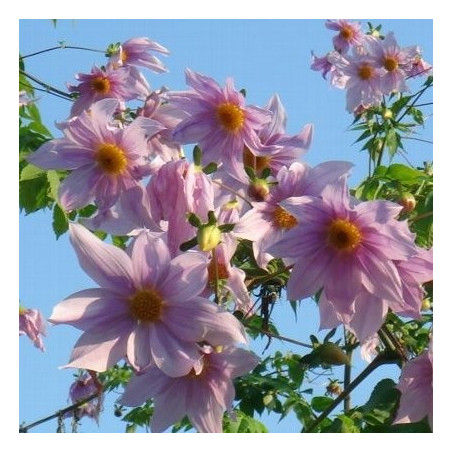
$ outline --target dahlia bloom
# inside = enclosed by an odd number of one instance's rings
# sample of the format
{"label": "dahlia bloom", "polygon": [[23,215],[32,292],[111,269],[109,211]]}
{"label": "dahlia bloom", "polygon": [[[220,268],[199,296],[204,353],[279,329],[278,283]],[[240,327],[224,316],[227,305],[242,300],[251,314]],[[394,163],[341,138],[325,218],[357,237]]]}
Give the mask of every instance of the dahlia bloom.
{"label": "dahlia bloom", "polygon": [[412,62],[411,68],[406,70],[406,74],[408,78],[413,77],[424,75],[424,76],[431,75],[433,66],[426,62],[422,57],[419,49],[417,49],[418,53]]}
{"label": "dahlia bloom", "polygon": [[172,378],[165,374],[155,367],[150,368],[146,373],[132,377],[119,401],[122,405],[131,406],[139,406],[149,399],[153,398],[154,406],[154,413],[150,421],[151,432],[161,432],[181,419],[186,415],[199,433],[221,433],[223,414],[225,410],[230,410],[235,396],[235,390],[232,380],[251,371],[259,363],[259,358],[251,352],[241,349],[229,347],[214,351],[211,347],[204,347],[202,356],[187,375],[176,378]]}
{"label": "dahlia bloom", "polygon": [[131,71],[130,68],[122,67],[115,69],[112,65],[108,65],[105,69],[101,69],[94,66],[89,74],[79,73],[74,77],[81,82],[77,85],[68,85],[68,90],[73,93],[77,93],[78,95],[70,111],[70,116],[77,116],[85,110],[89,110],[93,103],[105,98],[114,98],[123,101],[127,101],[139,98],[145,98],[149,93],[150,89],[145,78],[136,71]]}
{"label": "dahlia bloom", "polygon": [[381,67],[375,66],[374,60],[370,56],[357,54],[350,56],[345,56],[335,52],[331,52],[328,56],[328,61],[334,65],[337,70],[341,72],[346,79],[345,84],[337,87],[346,89],[347,110],[352,113],[359,108],[367,108],[373,106],[379,106],[383,99],[382,80],[385,70]]}
{"label": "dahlia bloom", "polygon": [[265,268],[273,256],[268,251],[269,247],[283,238],[288,231],[295,227],[298,223],[297,219],[286,210],[281,204],[286,198],[305,196],[319,196],[328,184],[335,184],[342,178],[346,177],[352,165],[350,162],[326,162],[311,168],[307,165],[300,162],[295,162],[288,168],[282,167],[276,176],[276,184],[271,190],[267,200],[253,203],[253,208],[242,217],[234,228],[234,234],[238,236],[252,241],[254,254],[259,267]]}
{"label": "dahlia bloom", "polygon": [[427,417],[431,429],[433,429],[433,345],[431,341],[429,349],[424,352],[403,367],[399,383],[396,388],[401,392],[400,404],[393,424],[418,422]]}
{"label": "dahlia bloom", "polygon": [[41,336],[46,336],[46,323],[44,318],[39,310],[33,309],[29,309],[19,306],[19,335],[27,335],[36,347],[42,351],[46,351]]}
{"label": "dahlia bloom", "polygon": [[384,94],[389,94],[392,92],[405,92],[409,90],[405,82],[407,75],[406,71],[410,69],[415,58],[418,54],[417,48],[414,46],[404,48],[400,48],[392,32],[385,36],[384,40],[377,38],[369,37],[366,41],[366,49],[375,67],[379,67],[385,70],[381,79],[381,88]]}
{"label": "dahlia bloom", "polygon": [[138,118],[124,128],[112,126],[113,116],[119,105],[119,101],[114,99],[104,99],[92,105],[89,113],[85,112],[64,125],[64,138],[51,140],[43,144],[38,150],[27,157],[29,162],[43,169],[72,170],[71,174],[61,183],[59,191],[59,200],[64,209],[69,210],[82,208],[94,200],[100,209],[108,209],[117,201],[121,192],[138,184],[139,180],[149,173],[148,154],[146,139],[162,130],[163,126],[156,122],[145,118]]}
{"label": "dahlia bloom", "polygon": [[71,401],[74,404],[95,394],[99,393],[99,396],[81,405],[73,411],[67,413],[68,417],[76,416],[79,420],[84,416],[90,417],[98,422],[100,413],[103,408],[103,396],[99,389],[100,389],[90,374],[86,372],[82,372],[70,387],[69,394]]}
{"label": "dahlia bloom", "polygon": [[160,73],[168,71],[163,64],[158,58],[154,56],[151,52],[155,52],[167,55],[169,54],[169,50],[155,41],[153,41],[146,37],[139,37],[137,38],[132,38],[121,44],[118,50],[110,59],[110,63],[115,67],[122,66],[138,66],[145,67],[154,72]]}
{"label": "dahlia bloom", "polygon": [[224,88],[211,78],[186,69],[186,82],[194,90],[181,92],[169,92],[167,96],[171,104],[188,113],[189,117],[181,122],[174,130],[173,139],[183,144],[198,143],[203,152],[204,163],[235,160],[241,156],[245,146],[251,149],[258,149],[260,145],[257,133],[267,123],[271,120],[271,112],[254,106],[246,106],[244,96],[234,88],[232,79],[228,78]]}
{"label": "dahlia bloom", "polygon": [[68,367],[73,367],[104,371],[125,357],[138,373],[153,364],[165,373],[174,377],[187,374],[199,359],[197,342],[205,341],[214,346],[246,341],[243,328],[235,318],[206,299],[199,296],[207,282],[206,258],[200,253],[185,253],[172,260],[164,241],[144,233],[138,235],[126,252],[112,245],[104,243],[79,224],[70,224],[70,240],[77,254],[81,267],[102,287],[79,291],[71,295],[54,308],[50,321],[55,324],[69,324],[84,332],[75,345]]}
{"label": "dahlia bloom", "polygon": [[350,21],[341,19],[339,20],[326,20],[325,27],[331,30],[340,32],[333,39],[333,43],[335,50],[342,54],[347,53],[350,47],[356,47],[362,44],[362,42],[364,35],[361,29],[360,23]]}
{"label": "dahlia bloom", "polygon": [[286,232],[284,238],[269,248],[269,252],[278,257],[296,259],[287,287],[289,299],[302,299],[313,295],[322,287],[325,298],[335,305],[337,311],[343,313],[352,313],[354,300],[365,291],[380,299],[403,304],[401,280],[394,261],[405,260],[416,254],[414,238],[406,223],[395,220],[402,207],[392,202],[382,201],[357,202],[348,198],[348,190],[345,184],[328,185],[323,192],[321,199],[304,196],[297,198],[291,198],[283,202],[282,206],[299,221],[298,225]]}

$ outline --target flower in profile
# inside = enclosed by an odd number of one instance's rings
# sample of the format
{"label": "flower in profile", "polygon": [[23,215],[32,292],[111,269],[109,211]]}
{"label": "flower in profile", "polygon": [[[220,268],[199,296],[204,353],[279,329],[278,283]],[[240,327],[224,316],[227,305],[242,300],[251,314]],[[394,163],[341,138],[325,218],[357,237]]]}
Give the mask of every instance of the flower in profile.
{"label": "flower in profile", "polygon": [[339,20],[327,20],[325,24],[326,28],[339,32],[333,39],[333,43],[335,50],[342,54],[347,53],[350,47],[356,47],[362,44],[363,39],[364,35],[361,29],[360,23],[348,21],[348,20],[341,19]]}
{"label": "flower in profile", "polygon": [[89,113],[84,112],[66,124],[63,129],[65,138],[51,140],[43,144],[38,150],[27,157],[28,161],[37,166],[44,169],[73,170],[61,183],[59,191],[59,200],[64,209],[69,210],[81,208],[94,201],[100,209],[108,209],[117,201],[121,192],[136,185],[148,172],[149,165],[146,139],[162,130],[164,126],[150,119],[140,117],[124,128],[113,125],[113,116],[119,106],[119,101],[115,99],[104,99],[92,105]]}
{"label": "flower in profile", "polygon": [[283,207],[300,222],[285,234],[284,238],[269,248],[269,252],[278,257],[295,259],[295,264],[288,282],[287,290],[289,299],[302,299],[313,295],[323,287],[324,298],[333,304],[338,312],[352,314],[354,300],[364,292],[389,302],[403,303],[402,284],[394,261],[407,260],[416,253],[413,235],[405,222],[395,220],[402,207],[394,203],[386,201],[371,201],[358,203],[348,197],[348,191],[345,184],[328,185],[322,193],[322,198],[302,197],[289,199],[282,203]]}
{"label": "flower in profile", "polygon": [[419,48],[418,53],[412,62],[411,68],[407,69],[406,73],[407,77],[414,77],[431,75],[432,73],[433,66],[427,62],[422,58]]}
{"label": "flower in profile", "polygon": [[166,95],[171,103],[187,113],[189,117],[181,122],[174,130],[173,139],[183,144],[198,143],[203,152],[203,158],[206,163],[220,161],[224,159],[228,161],[239,158],[245,146],[251,149],[258,149],[260,145],[257,133],[271,118],[271,112],[254,106],[246,106],[244,95],[235,89],[232,78],[228,78],[224,88],[211,78],[186,69],[186,82],[194,90],[182,92],[170,92]]}
{"label": "flower in profile", "polygon": [[127,101],[139,98],[145,98],[149,93],[149,87],[144,77],[139,74],[138,71],[131,71],[130,68],[122,67],[116,69],[110,64],[104,69],[94,66],[89,74],[79,73],[74,77],[80,82],[78,85],[68,85],[69,91],[78,95],[70,111],[71,116],[75,116],[90,108],[93,103],[106,98],[113,98],[122,101]]}
{"label": "flower in profile", "polygon": [[19,306],[19,335],[27,335],[33,343],[35,347],[42,351],[46,351],[41,337],[46,335],[46,324],[45,320],[40,311],[34,309],[30,309]]}
{"label": "flower in profile", "polygon": [[143,232],[135,238],[127,252],[101,241],[81,225],[70,223],[70,239],[78,256],[81,267],[102,287],[83,290],[71,295],[54,308],[50,321],[55,324],[69,324],[84,332],[75,345],[68,367],[74,367],[100,371],[104,371],[125,357],[136,371],[141,372],[154,363],[160,370],[173,377],[187,374],[199,359],[197,342],[205,341],[212,345],[230,345],[236,342],[246,342],[244,329],[231,313],[222,311],[217,305],[199,296],[207,282],[206,258],[200,253],[186,253],[171,260],[168,248],[163,240]]}
{"label": "flower in profile", "polygon": [[[96,382],[88,372],[82,371],[74,383],[70,386],[69,393],[70,399],[73,404],[89,398],[92,398],[81,405],[80,405],[73,411],[68,412],[66,416],[70,417],[75,416],[78,420],[85,416],[92,418],[98,422],[100,413],[103,408],[103,395],[100,383]],[[97,395],[97,397],[93,398],[90,397]]]}
{"label": "flower in profile", "polygon": [[186,416],[199,433],[221,433],[223,415],[226,410],[230,410],[235,396],[235,390],[232,380],[251,371],[259,363],[259,358],[251,352],[239,348],[227,347],[214,349],[210,347],[203,347],[202,355],[187,375],[176,378],[172,378],[165,374],[155,367],[150,368],[146,373],[132,377],[119,401],[122,405],[131,406],[139,406],[149,399],[153,398],[154,412],[150,422],[152,432],[161,432]]}
{"label": "flower in profile", "polygon": [[160,53],[165,55],[169,55],[169,50],[155,41],[153,41],[146,37],[139,37],[137,38],[132,38],[122,43],[114,54],[110,57],[110,63],[115,66],[138,66],[145,67],[155,72],[159,73],[166,72],[166,68],[160,60],[151,53],[155,52]]}
{"label": "flower in profile", "polygon": [[432,339],[429,348],[413,360],[404,365],[397,388],[401,393],[400,403],[394,424],[419,422],[427,417],[431,429],[433,429],[433,346]]}

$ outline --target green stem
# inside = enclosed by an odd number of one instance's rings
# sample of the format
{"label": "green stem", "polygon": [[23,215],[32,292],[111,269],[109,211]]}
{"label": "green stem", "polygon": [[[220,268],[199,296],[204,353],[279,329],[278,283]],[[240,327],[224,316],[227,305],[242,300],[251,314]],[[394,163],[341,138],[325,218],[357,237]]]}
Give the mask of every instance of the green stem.
{"label": "green stem", "polygon": [[396,355],[387,352],[383,352],[376,357],[349,385],[344,388],[344,390],[334,401],[303,433],[312,433],[331,412],[363,381],[376,369],[380,366],[386,364],[393,364],[398,363],[400,357]]}
{"label": "green stem", "polygon": [[70,100],[74,99],[73,98],[72,95],[53,87],[50,85],[31,75],[26,72],[19,69],[19,73],[32,80],[45,88],[47,89],[45,90],[51,91],[60,95]]}
{"label": "green stem", "polygon": [[[353,348],[349,345],[352,345],[348,339],[346,331],[344,327],[344,332],[345,348],[347,357],[350,364],[346,364],[344,367],[344,387],[349,387],[351,380],[351,365],[353,352]],[[346,394],[348,395],[344,398],[344,413],[346,414],[350,411],[351,407],[351,398],[350,394]]]}
{"label": "green stem", "polygon": [[254,278],[249,281],[245,283],[249,290],[252,290],[262,284],[270,280],[283,274],[287,271],[293,268],[293,265],[289,265],[283,269],[265,276],[259,277]]}
{"label": "green stem", "polygon": [[106,51],[76,46],[67,46],[63,44],[61,44],[61,45],[49,48],[39,51],[23,56],[19,56],[20,61],[21,60],[34,56],[48,52],[60,49],[70,49],[83,50],[106,54]]}
{"label": "green stem", "polygon": [[77,402],[76,403],[56,412],[53,414],[27,425],[19,427],[19,433],[27,433],[31,429],[39,425],[55,418],[61,418],[67,413],[75,410],[79,407],[88,402],[96,398],[101,396],[101,391],[98,391],[90,396]]}
{"label": "green stem", "polygon": [[215,287],[215,303],[218,304],[220,303],[219,290],[219,280],[218,263],[216,253],[216,248],[212,249],[212,258],[214,262],[214,271],[215,283],[214,281]]}

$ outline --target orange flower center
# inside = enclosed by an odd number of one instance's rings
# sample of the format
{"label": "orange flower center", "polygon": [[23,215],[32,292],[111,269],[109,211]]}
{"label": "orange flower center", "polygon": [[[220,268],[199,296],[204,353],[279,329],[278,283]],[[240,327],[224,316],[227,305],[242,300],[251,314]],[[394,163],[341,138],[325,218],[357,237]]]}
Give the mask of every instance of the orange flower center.
{"label": "orange flower center", "polygon": [[296,226],[298,223],[297,219],[281,206],[277,206],[273,212],[273,225],[281,229],[290,229]]}
{"label": "orange flower center", "polygon": [[364,63],[359,67],[358,72],[358,76],[363,80],[367,80],[371,79],[374,75],[374,69],[371,65],[367,63]]}
{"label": "orange flower center", "polygon": [[340,36],[344,39],[348,41],[354,36],[354,30],[352,26],[346,25],[340,31]]}
{"label": "orange flower center", "polygon": [[155,290],[151,288],[148,288],[137,291],[129,300],[130,313],[132,317],[142,322],[155,322],[160,320],[165,302],[159,293]]}
{"label": "orange flower center", "polygon": [[117,146],[113,144],[104,143],[104,144],[99,145],[95,153],[95,159],[102,170],[107,173],[111,175],[118,175],[122,173],[127,166],[127,160],[123,150]]}
{"label": "orange flower center", "polygon": [[253,168],[257,174],[261,173],[265,168],[270,166],[271,158],[270,156],[258,156],[254,155],[248,147],[244,147],[243,154],[243,162],[244,166],[247,166]]}
{"label": "orange flower center", "polygon": [[385,57],[383,60],[383,65],[386,70],[390,72],[391,72],[397,69],[398,67],[398,62],[396,58],[392,57]]}
{"label": "orange flower center", "polygon": [[358,227],[347,219],[335,219],[329,224],[327,232],[327,239],[329,244],[339,251],[351,251],[358,247],[361,242],[362,236]]}
{"label": "orange flower center", "polygon": [[91,86],[91,87],[96,93],[104,95],[109,93],[110,91],[110,82],[108,78],[100,76],[95,78],[90,82]]}
{"label": "orange flower center", "polygon": [[241,129],[243,125],[245,117],[243,110],[238,106],[231,103],[227,102],[221,104],[217,107],[216,114],[217,119],[221,126],[225,128],[229,132],[235,133]]}

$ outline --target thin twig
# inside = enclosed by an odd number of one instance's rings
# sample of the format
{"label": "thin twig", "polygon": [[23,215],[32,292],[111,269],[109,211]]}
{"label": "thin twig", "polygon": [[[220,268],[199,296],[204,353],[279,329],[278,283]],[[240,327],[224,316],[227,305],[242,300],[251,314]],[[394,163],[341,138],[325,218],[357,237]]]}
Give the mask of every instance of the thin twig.
{"label": "thin twig", "polygon": [[50,85],[31,75],[26,72],[19,69],[19,73],[32,80],[45,88],[49,91],[52,91],[62,96],[71,100],[73,99],[72,95],[58,89]]}
{"label": "thin twig", "polygon": [[70,49],[83,50],[106,54],[106,51],[88,48],[76,46],[69,46],[62,44],[61,45],[49,48],[39,51],[23,56],[19,56],[20,61],[21,60],[34,56],[48,52],[55,50],[62,49]]}

